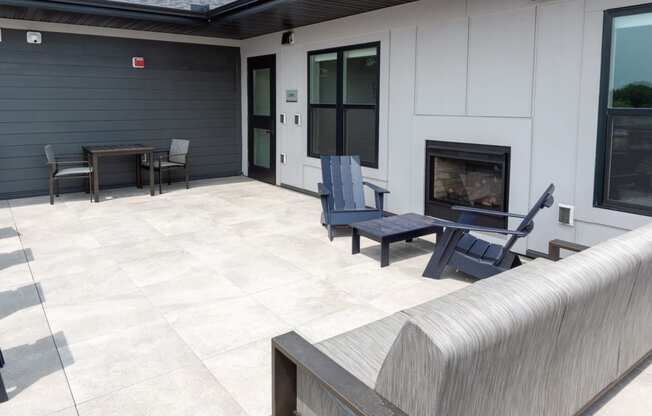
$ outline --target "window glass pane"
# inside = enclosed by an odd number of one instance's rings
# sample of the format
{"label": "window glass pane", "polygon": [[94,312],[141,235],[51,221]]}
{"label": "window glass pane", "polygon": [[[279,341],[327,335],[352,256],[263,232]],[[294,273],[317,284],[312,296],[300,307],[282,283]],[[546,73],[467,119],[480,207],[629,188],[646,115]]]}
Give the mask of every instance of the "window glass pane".
{"label": "window glass pane", "polygon": [[270,144],[271,142],[271,134],[269,130],[265,129],[253,128],[254,142],[254,162],[253,160],[254,165],[259,167],[266,168],[270,168],[271,164]]}
{"label": "window glass pane", "polygon": [[271,71],[270,67],[263,69],[257,69],[253,71],[253,83],[254,97],[253,99],[254,103],[253,107],[254,115],[259,116],[271,116],[271,85],[270,81]]}
{"label": "window glass pane", "polygon": [[613,116],[610,120],[607,189],[607,196],[608,200],[639,206],[643,208],[652,208],[652,116]]}
{"label": "window glass pane", "polygon": [[376,109],[346,109],[344,122],[345,124],[345,153],[348,155],[359,155],[362,162],[368,164],[374,165],[377,163],[376,158]]}
{"label": "window glass pane", "polygon": [[377,101],[378,89],[378,65],[377,48],[373,48],[357,49],[344,52],[344,102],[347,104],[356,104],[375,105]]}
{"label": "window glass pane", "polygon": [[609,104],[610,108],[652,108],[652,13],[617,17],[613,19]]}
{"label": "window glass pane", "polygon": [[310,58],[310,104],[336,104],[337,96],[337,53],[329,53],[325,54],[313,55]]}
{"label": "window glass pane", "polygon": [[335,155],[337,150],[336,119],[336,109],[332,108],[311,108],[310,152],[312,155]]}

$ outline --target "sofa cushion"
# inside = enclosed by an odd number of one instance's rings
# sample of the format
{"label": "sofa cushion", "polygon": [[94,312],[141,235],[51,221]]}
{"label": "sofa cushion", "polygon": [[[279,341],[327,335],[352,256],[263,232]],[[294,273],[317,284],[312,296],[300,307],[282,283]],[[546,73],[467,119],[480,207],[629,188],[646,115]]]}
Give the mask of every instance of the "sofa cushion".
{"label": "sofa cushion", "polygon": [[554,339],[563,318],[564,295],[555,285],[535,277],[537,272],[550,265],[548,261],[535,261],[407,311],[412,316],[402,329],[383,364],[376,383],[377,392],[412,416],[439,415],[501,415],[544,414],[545,398],[540,394],[544,389],[547,364],[554,350]]}

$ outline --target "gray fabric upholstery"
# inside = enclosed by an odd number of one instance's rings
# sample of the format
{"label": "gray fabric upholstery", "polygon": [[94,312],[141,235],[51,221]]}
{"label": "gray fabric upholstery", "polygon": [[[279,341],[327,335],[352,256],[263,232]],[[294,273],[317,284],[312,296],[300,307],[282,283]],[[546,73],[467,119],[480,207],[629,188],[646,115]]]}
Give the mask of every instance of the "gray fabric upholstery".
{"label": "gray fabric upholstery", "polygon": [[[413,309],[411,319],[403,328],[385,361],[376,383],[376,391],[411,415],[573,415],[652,348],[650,337],[650,266],[652,262],[652,227],[647,227],[552,264],[530,263]],[[640,288],[635,297],[634,288]]]}
{"label": "gray fabric upholstery", "polygon": [[383,319],[316,344],[316,347],[367,385],[373,388],[377,377],[385,358],[403,325],[409,317],[404,313],[400,312]]}
{"label": "gray fabric upholstery", "polygon": [[170,146],[169,161],[173,163],[181,164],[182,165],[186,163],[186,157],[188,153],[189,147],[189,141],[180,139],[173,139]]}
{"label": "gray fabric upholstery", "polygon": [[87,175],[91,172],[91,168],[87,166],[82,166],[84,167],[74,167],[62,169],[57,171],[55,175],[57,177],[66,176],[83,175]]}
{"label": "gray fabric upholstery", "polygon": [[[597,395],[652,350],[652,224],[601,244],[556,263],[538,260],[474,284],[463,289],[321,343],[317,347],[388,400],[412,416],[572,415],[577,413]],[[307,375],[300,375],[300,413],[312,416],[349,416],[338,401],[324,391]]]}

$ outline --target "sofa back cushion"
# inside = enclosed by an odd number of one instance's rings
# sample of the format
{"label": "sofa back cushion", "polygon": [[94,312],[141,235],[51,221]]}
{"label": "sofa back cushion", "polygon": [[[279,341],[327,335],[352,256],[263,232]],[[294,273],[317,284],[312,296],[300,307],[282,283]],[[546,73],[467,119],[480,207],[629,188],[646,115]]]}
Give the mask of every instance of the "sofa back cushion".
{"label": "sofa back cushion", "polygon": [[378,392],[412,416],[455,415],[573,415],[652,348],[649,317],[652,300],[652,225],[597,246],[556,263],[532,262],[410,310],[411,318],[403,327],[383,363],[375,387]]}

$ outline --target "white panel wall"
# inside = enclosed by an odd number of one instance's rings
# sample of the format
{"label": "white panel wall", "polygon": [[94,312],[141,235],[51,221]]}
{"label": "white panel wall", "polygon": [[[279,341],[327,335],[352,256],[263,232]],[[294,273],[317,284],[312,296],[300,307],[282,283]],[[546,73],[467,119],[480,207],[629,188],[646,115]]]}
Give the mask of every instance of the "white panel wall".
{"label": "white panel wall", "polygon": [[465,17],[431,25],[423,25],[419,27],[418,32],[416,76],[417,80],[416,99],[416,114],[433,114],[462,115],[466,114],[468,49],[468,18]]}
{"label": "white panel wall", "polygon": [[531,111],[534,46],[535,8],[531,7],[486,15],[472,16],[470,23],[469,56],[469,98],[468,111],[470,115],[487,116],[530,117]]}
{"label": "white panel wall", "polygon": [[[576,205],[576,227],[558,225],[556,208],[545,211],[537,218],[534,234],[517,248],[521,251],[530,248],[543,251],[550,239],[559,238],[591,244],[651,221],[650,217],[638,216],[592,207],[603,9],[641,3],[629,0],[422,0],[410,4],[328,22],[295,30],[296,45],[281,47],[279,33],[243,41],[243,75],[247,57],[272,53],[279,54],[280,94],[286,89],[299,89],[299,104],[291,104],[279,99],[279,112],[300,113],[306,121],[306,53],[310,50],[374,41],[381,41],[380,169],[364,169],[364,177],[391,189],[387,207],[394,212],[424,212],[424,152],[427,139],[511,146],[512,155],[510,194],[510,211],[524,213],[551,181],[557,185],[556,200]],[[279,129],[279,151],[288,154],[288,164],[280,165],[279,181],[314,191],[320,176],[318,159],[306,157],[307,127],[285,126]],[[246,116],[243,121],[246,133]]]}

